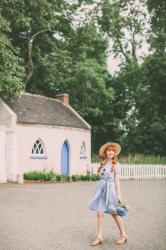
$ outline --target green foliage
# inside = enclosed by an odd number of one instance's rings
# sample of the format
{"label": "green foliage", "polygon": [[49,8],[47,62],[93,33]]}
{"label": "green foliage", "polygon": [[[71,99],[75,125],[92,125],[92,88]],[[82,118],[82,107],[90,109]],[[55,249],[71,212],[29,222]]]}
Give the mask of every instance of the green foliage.
{"label": "green foliage", "polygon": [[16,98],[24,87],[23,83],[23,79],[25,75],[24,73],[23,60],[19,57],[17,49],[14,48],[11,43],[8,33],[11,32],[10,25],[8,21],[1,15],[1,8],[0,10],[0,28],[1,32],[0,37],[0,95],[3,99],[7,99]]}
{"label": "green foliage", "polygon": [[163,157],[159,155],[155,156],[156,155],[151,155],[135,154],[130,154],[126,156],[121,156],[120,159],[120,163],[137,164],[166,164],[166,157],[163,156]]}
{"label": "green foliage", "polygon": [[92,181],[90,180],[95,181],[100,180],[100,175],[98,174],[89,174],[85,175],[80,175],[80,180],[81,180]]}
{"label": "green foliage", "polygon": [[[80,180],[87,180],[87,176],[85,175],[80,175]],[[88,176],[88,178],[89,178],[89,177]]]}
{"label": "green foliage", "polygon": [[28,173],[24,173],[24,179],[27,180],[41,180],[42,178],[42,173],[38,171],[32,171]]}
{"label": "green foliage", "polygon": [[62,176],[61,175],[57,175],[56,178],[57,181],[61,181],[62,180]]}
{"label": "green foliage", "polygon": [[91,161],[93,163],[99,162],[100,159],[97,154],[92,154]]}
{"label": "green foliage", "polygon": [[149,12],[151,15],[151,24],[152,32],[150,36],[149,35],[149,40],[153,49],[154,49],[161,53],[165,53],[166,43],[166,1],[164,0],[157,0],[159,1],[151,0],[147,0],[147,5]]}
{"label": "green foliage", "polygon": [[46,181],[55,181],[59,182],[62,181],[66,182],[65,181],[69,182],[70,180],[74,181],[85,180],[91,181],[90,180],[96,181],[94,180],[99,180],[99,177],[101,176],[94,174],[96,175],[71,175],[73,176],[66,175],[62,175],[55,173],[52,171],[48,172],[44,171],[31,171],[27,173],[24,173],[24,179],[27,180],[32,180],[39,181],[37,180]]}
{"label": "green foliage", "polygon": [[[166,131],[165,125],[166,119],[165,108],[166,104],[165,81],[166,57],[165,53],[166,41],[166,2],[162,0],[157,2],[153,0],[144,1],[124,0],[102,0],[95,3],[91,0],[80,0],[76,3],[70,4],[66,1],[52,0],[54,1],[44,0],[29,1],[23,0],[1,0],[0,7],[0,96],[6,100],[17,98],[22,90],[41,94],[52,97],[61,92],[68,92],[70,96],[70,102],[73,107],[92,127],[92,152],[97,153],[99,146],[109,140],[119,142],[122,146],[122,154],[135,153],[146,154],[165,155],[166,144],[164,139]],[[107,70],[107,57],[110,52],[113,57],[120,59],[119,71],[112,77]],[[138,55],[138,49],[143,49],[143,38],[150,43],[150,54],[141,58]],[[84,20],[79,19],[78,10],[83,12]],[[93,3],[94,9],[85,8]],[[147,7],[150,15],[146,12]],[[109,41],[113,42],[110,47]]]}
{"label": "green foliage", "polygon": [[70,181],[70,176],[66,175],[61,175],[62,182],[63,181]]}
{"label": "green foliage", "polygon": [[[132,153],[134,154],[119,155],[119,157],[118,158],[120,163],[133,164],[166,164],[166,157],[164,156],[156,155],[150,155],[144,154]],[[99,164],[99,159],[95,156],[97,155],[93,155],[92,158],[92,162],[96,163],[98,162]]]}
{"label": "green foliage", "polygon": [[52,171],[48,172],[44,171],[31,171],[27,173],[24,173],[24,179],[27,180],[37,180],[50,181],[56,178],[57,180],[57,174]]}
{"label": "green foliage", "polygon": [[1,66],[2,71],[0,73],[0,94],[2,98],[6,100],[8,99],[12,99],[17,98],[21,91],[22,90],[24,89],[23,81],[24,73],[24,68],[21,66],[22,60],[18,57],[13,54],[9,52],[7,54],[3,53],[3,56],[2,55],[1,58],[3,57],[4,58],[4,64],[2,65]]}
{"label": "green foliage", "polygon": [[91,174],[91,179],[92,181],[96,181],[100,180],[100,175],[98,174]]}
{"label": "green foliage", "polygon": [[146,9],[145,2],[141,1],[138,2],[134,0],[111,0],[113,1],[106,0],[102,0],[101,7],[101,11],[102,15],[98,15],[98,23],[102,31],[104,31],[112,41],[111,51],[115,57],[119,58],[121,62],[130,63],[134,60],[134,61],[138,62],[138,57],[137,50],[142,48],[143,36],[146,32],[146,28],[147,16],[145,9]]}
{"label": "green foliage", "polygon": [[[18,96],[21,90],[25,88],[32,76],[35,77],[34,71],[42,70],[42,66],[48,65],[45,61],[46,56],[53,52],[55,47],[60,44],[59,39],[55,39],[54,34],[61,33],[64,28],[63,26],[69,27],[67,20],[67,11],[65,16],[64,12],[69,5],[65,2],[61,3],[57,0],[51,2],[47,0],[28,1],[10,0],[10,5],[6,0],[2,0],[0,4],[0,28],[2,32],[0,39],[0,47],[2,52],[0,55],[1,67],[2,73],[0,77],[0,89],[2,97],[12,99]],[[43,81],[42,80],[41,76],[39,82]]]}
{"label": "green foliage", "polygon": [[71,176],[72,180],[73,181],[79,181],[80,179],[80,175],[73,175]]}

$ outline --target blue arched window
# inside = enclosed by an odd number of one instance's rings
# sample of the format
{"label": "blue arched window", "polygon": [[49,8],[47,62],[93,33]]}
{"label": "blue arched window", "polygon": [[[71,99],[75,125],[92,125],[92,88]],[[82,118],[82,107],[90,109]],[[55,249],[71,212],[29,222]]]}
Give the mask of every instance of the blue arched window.
{"label": "blue arched window", "polygon": [[46,152],[44,144],[42,140],[41,139],[37,139],[35,143],[33,145],[31,152],[31,157],[29,158],[36,159],[47,159],[46,154]]}
{"label": "blue arched window", "polygon": [[82,159],[86,159],[87,157],[86,152],[86,148],[84,140],[83,142],[80,149],[80,154],[79,158]]}

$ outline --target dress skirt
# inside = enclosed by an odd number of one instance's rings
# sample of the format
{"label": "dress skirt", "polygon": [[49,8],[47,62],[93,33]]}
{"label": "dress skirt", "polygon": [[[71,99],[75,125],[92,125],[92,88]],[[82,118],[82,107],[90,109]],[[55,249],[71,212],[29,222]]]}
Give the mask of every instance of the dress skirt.
{"label": "dress skirt", "polygon": [[105,179],[101,179],[97,184],[94,194],[88,206],[89,209],[92,210],[99,212],[102,212],[110,214],[117,214],[116,209],[118,202],[116,190],[115,183],[113,180]]}

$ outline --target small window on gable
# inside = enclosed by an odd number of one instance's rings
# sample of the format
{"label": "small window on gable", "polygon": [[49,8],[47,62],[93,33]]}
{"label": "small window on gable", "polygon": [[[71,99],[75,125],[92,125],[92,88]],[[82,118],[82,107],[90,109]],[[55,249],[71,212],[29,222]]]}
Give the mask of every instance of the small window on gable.
{"label": "small window on gable", "polygon": [[82,159],[86,159],[87,158],[86,153],[86,149],[85,142],[83,142],[80,149],[80,157],[78,158]]}
{"label": "small window on gable", "polygon": [[37,139],[32,148],[31,153],[31,157],[29,158],[36,159],[47,159],[46,154],[46,152],[44,144],[41,139]]}

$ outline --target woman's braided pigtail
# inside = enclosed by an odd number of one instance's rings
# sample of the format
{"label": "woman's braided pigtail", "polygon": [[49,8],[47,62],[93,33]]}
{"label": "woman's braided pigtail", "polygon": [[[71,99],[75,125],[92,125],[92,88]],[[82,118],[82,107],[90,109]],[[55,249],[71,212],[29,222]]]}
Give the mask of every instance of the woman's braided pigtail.
{"label": "woman's braided pigtail", "polygon": [[112,160],[112,162],[111,171],[109,172],[113,172],[115,168],[115,166],[118,160],[117,156],[114,156]]}

